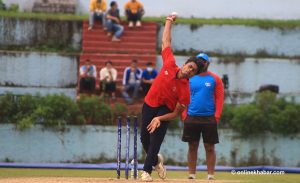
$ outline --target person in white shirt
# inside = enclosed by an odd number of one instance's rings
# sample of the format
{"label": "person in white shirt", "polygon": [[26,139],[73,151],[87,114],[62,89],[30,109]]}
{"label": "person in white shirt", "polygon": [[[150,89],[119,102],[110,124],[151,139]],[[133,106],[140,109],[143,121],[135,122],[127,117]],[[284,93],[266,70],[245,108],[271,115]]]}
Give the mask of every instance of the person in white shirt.
{"label": "person in white shirt", "polygon": [[113,69],[113,64],[111,61],[107,61],[105,64],[105,67],[100,70],[100,79],[101,93],[101,97],[102,97],[104,93],[111,93],[112,99],[115,100],[116,98],[115,91],[116,93],[116,87],[117,71],[114,67]]}
{"label": "person in white shirt", "polygon": [[88,58],[85,62],[85,64],[80,67],[80,76],[79,81],[80,79],[80,85],[79,87],[80,91],[78,92],[82,93],[87,91],[89,92],[93,92],[95,91],[96,81],[97,74],[96,67],[94,64],[93,66],[91,62]]}

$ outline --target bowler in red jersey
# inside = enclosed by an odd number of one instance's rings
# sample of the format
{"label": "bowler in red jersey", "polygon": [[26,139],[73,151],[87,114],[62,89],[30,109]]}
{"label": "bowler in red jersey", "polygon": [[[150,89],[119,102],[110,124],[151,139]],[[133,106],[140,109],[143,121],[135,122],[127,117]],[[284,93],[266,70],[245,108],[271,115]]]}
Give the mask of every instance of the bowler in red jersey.
{"label": "bowler in red jersey", "polygon": [[153,181],[151,175],[153,165],[161,179],[166,179],[166,170],[163,164],[163,155],[158,154],[168,127],[169,121],[179,116],[184,110],[190,102],[189,78],[197,74],[201,73],[204,66],[204,61],[195,57],[190,57],[180,69],[177,65],[171,48],[171,30],[172,24],[176,19],[176,14],[172,14],[166,18],[165,26],[162,38],[162,50],[163,66],[158,74],[145,98],[145,102],[143,106],[142,113],[141,141],[146,154],[141,181]]}

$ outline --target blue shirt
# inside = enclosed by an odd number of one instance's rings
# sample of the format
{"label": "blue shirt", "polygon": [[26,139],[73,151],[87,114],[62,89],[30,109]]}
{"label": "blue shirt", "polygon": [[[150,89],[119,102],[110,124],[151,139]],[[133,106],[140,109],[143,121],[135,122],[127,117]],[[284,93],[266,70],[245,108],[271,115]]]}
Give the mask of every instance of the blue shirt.
{"label": "blue shirt", "polygon": [[142,78],[146,80],[155,79],[157,75],[157,71],[154,69],[150,72],[146,69],[145,69],[142,74]]}
{"label": "blue shirt", "polygon": [[191,116],[210,116],[214,115],[215,111],[215,101],[214,97],[216,82],[216,80],[213,75],[209,74],[204,76],[197,75],[191,78],[190,79],[191,102],[188,107],[188,115]]}

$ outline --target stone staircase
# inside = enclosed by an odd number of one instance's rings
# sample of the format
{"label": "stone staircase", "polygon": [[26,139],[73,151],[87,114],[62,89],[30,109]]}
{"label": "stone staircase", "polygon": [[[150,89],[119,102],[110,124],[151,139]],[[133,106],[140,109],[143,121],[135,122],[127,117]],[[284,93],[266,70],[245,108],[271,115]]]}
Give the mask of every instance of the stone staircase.
{"label": "stone staircase", "polygon": [[[122,85],[123,73],[124,69],[130,65],[132,60],[134,59],[138,60],[138,67],[143,69],[146,67],[146,63],[150,61],[156,64],[156,51],[157,29],[157,23],[152,23],[144,22],[142,28],[129,28],[126,23],[123,23],[124,31],[120,42],[112,42],[111,39],[103,29],[103,28],[98,21],[96,25],[95,24],[92,30],[88,31],[88,21],[84,21],[83,24],[82,49],[82,53],[80,57],[80,67],[86,59],[90,59],[97,68],[97,84],[96,88],[99,90],[99,70],[105,66],[105,62],[109,60],[113,62],[114,69],[115,67],[118,73],[117,80],[117,99],[118,102],[124,102],[120,95],[120,89]],[[141,107],[140,106],[143,100],[142,98],[138,100],[139,106],[131,106],[131,108]]]}
{"label": "stone staircase", "polygon": [[118,80],[117,86],[121,85],[121,83],[123,76],[123,72],[126,67],[131,65],[132,58],[138,60],[138,66],[143,69],[146,67],[146,63],[150,61],[156,63],[156,34],[157,25],[154,23],[143,23],[143,28],[137,28],[129,29],[127,24],[123,24],[125,29],[120,42],[112,42],[110,37],[107,36],[106,33],[100,25],[96,24],[92,30],[88,31],[88,22],[84,21],[83,28],[82,53],[80,57],[80,65],[82,65],[86,59],[90,59],[97,68],[97,75],[99,75],[99,70],[105,66],[105,62],[109,60],[113,62],[114,67],[117,69],[118,73],[117,82]]}

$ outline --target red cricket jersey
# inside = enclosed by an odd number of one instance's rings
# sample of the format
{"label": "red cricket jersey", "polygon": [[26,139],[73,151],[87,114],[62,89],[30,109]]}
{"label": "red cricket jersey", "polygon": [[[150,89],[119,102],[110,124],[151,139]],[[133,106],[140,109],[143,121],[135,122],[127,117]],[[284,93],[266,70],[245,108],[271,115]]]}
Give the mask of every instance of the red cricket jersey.
{"label": "red cricket jersey", "polygon": [[170,47],[167,47],[162,51],[163,65],[158,75],[155,79],[148,93],[145,98],[145,101],[149,106],[154,107],[165,105],[171,110],[174,111],[177,103],[182,104],[186,106],[190,103],[190,94],[189,83],[188,79],[176,79],[177,72],[181,69],[176,65],[174,56]]}

